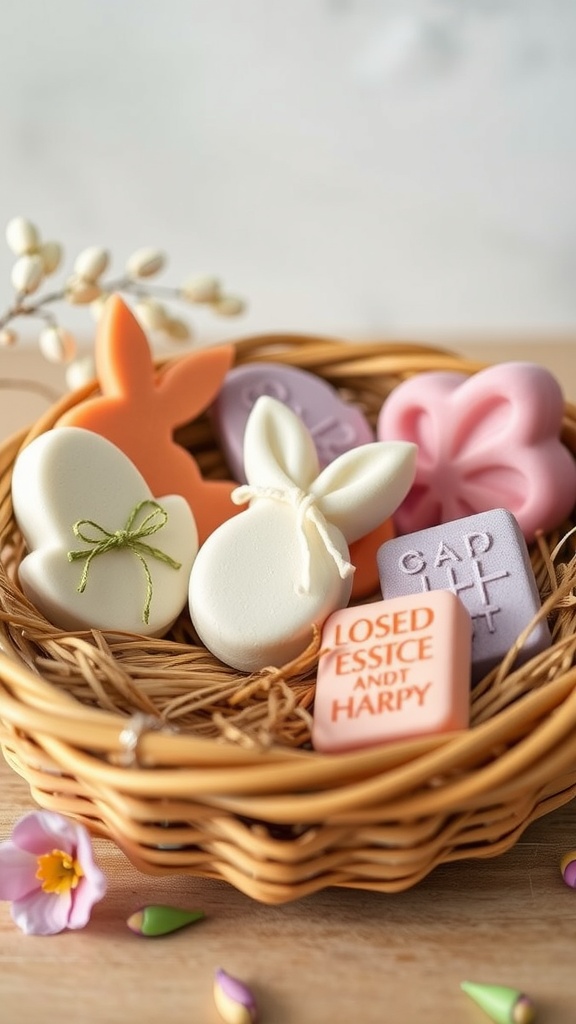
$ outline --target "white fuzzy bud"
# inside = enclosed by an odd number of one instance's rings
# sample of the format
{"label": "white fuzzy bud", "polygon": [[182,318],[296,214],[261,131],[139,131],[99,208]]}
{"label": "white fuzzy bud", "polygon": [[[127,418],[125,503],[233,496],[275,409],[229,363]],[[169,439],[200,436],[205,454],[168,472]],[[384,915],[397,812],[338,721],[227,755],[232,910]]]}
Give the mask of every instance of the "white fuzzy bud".
{"label": "white fuzzy bud", "polygon": [[192,332],[188,324],[183,320],[179,318],[169,318],[165,324],[164,329],[165,333],[174,341],[188,341],[192,336]]}
{"label": "white fuzzy bud", "polygon": [[74,266],[74,270],[77,276],[89,282],[96,282],[101,275],[106,271],[109,263],[109,253],[103,248],[96,246],[91,246],[80,252],[75,261]]}
{"label": "white fuzzy bud", "polygon": [[245,302],[240,298],[235,296],[225,295],[218,299],[214,304],[214,309],[219,315],[231,317],[241,314],[245,309]]}
{"label": "white fuzzy bud", "polygon": [[163,304],[153,299],[146,299],[138,302],[135,307],[135,311],[142,325],[146,330],[155,331],[164,331],[169,320],[167,311]]}
{"label": "white fuzzy bud", "polygon": [[93,302],[101,296],[101,288],[93,282],[77,277],[70,277],[66,283],[65,299],[71,304],[76,305],[85,305]]}
{"label": "white fuzzy bud", "polygon": [[60,264],[62,256],[62,248],[60,244],[54,241],[49,241],[42,244],[39,251],[39,254],[42,260],[45,275],[49,275],[55,272],[58,268]]}
{"label": "white fuzzy bud", "polygon": [[185,283],[181,289],[181,296],[192,303],[212,303],[217,301],[221,296],[220,282],[213,276],[204,275],[191,278]]}
{"label": "white fuzzy bud", "polygon": [[83,386],[93,380],[96,375],[95,361],[92,355],[88,355],[81,358],[76,359],[71,362],[66,369],[65,378],[69,390],[75,390]]}
{"label": "white fuzzy bud", "polygon": [[55,363],[62,363],[67,362],[74,357],[76,349],[76,343],[74,338],[69,332],[58,326],[47,326],[40,332],[39,339],[39,347],[44,357],[49,361]]}
{"label": "white fuzzy bud", "polygon": [[164,268],[166,260],[164,255],[160,250],[153,248],[141,248],[133,253],[128,260],[126,266],[126,270],[130,277],[141,278],[146,278],[154,275],[158,273]]}
{"label": "white fuzzy bud", "polygon": [[29,294],[37,290],[42,280],[44,268],[42,258],[38,255],[23,255],[14,263],[11,273],[11,283],[18,294]]}
{"label": "white fuzzy bud", "polygon": [[22,216],[18,216],[11,219],[6,228],[6,240],[9,247],[14,254],[20,256],[33,253],[37,251],[40,244],[40,239],[38,231],[32,222]]}
{"label": "white fuzzy bud", "polygon": [[98,323],[105,305],[109,297],[109,293],[103,292],[97,298],[90,303],[90,312],[95,322]]}
{"label": "white fuzzy bud", "polygon": [[9,347],[13,345],[17,342],[18,338],[17,333],[13,330],[9,328],[5,328],[0,331],[0,346],[5,347]]}

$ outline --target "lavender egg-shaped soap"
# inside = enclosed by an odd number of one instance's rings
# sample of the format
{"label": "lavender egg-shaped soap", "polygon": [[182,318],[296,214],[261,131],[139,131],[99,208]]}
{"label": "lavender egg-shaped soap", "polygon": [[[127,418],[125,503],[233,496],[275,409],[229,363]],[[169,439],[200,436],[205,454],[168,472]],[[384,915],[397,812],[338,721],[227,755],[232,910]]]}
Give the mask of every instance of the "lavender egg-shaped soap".
{"label": "lavender egg-shaped soap", "polygon": [[316,375],[300,368],[269,362],[263,362],[233,368],[227,373],[220,391],[212,407],[212,415],[224,454],[234,478],[245,483],[243,444],[246,424],[251,411],[258,398],[265,395],[274,398],[290,408],[302,421],[311,435],[321,468],[325,467],[346,451],[375,440],[374,431],[361,409],[343,400],[336,389]]}

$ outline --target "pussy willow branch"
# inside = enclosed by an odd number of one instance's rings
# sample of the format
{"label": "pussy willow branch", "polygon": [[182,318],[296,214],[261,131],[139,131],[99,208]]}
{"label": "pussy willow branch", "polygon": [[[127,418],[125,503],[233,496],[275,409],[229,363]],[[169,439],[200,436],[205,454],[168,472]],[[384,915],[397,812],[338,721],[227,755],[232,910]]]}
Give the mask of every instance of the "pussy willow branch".
{"label": "pussy willow branch", "polygon": [[[56,318],[51,312],[44,308],[49,304],[66,301],[70,290],[64,287],[58,290],[39,297],[26,301],[25,296],[16,296],[15,302],[0,319],[0,330],[6,327],[12,320],[22,317],[31,317],[43,320],[52,324],[56,324]],[[137,298],[145,298],[151,295],[185,301],[184,290],[180,288],[154,284],[146,284],[136,281],[130,277],[122,277],[99,285],[103,294],[111,292],[124,292],[132,295]]]}

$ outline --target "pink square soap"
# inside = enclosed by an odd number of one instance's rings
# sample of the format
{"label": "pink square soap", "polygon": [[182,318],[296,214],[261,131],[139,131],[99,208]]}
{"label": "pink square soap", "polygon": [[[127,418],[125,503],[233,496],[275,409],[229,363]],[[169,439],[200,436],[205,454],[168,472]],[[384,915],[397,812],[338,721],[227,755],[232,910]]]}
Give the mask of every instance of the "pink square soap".
{"label": "pink square soap", "polygon": [[452,592],[439,590],[338,610],[328,617],[323,627],[321,656],[319,661],[312,731],[312,746],[320,752],[335,753],[423,735],[463,729],[469,726],[472,619],[461,601]]}

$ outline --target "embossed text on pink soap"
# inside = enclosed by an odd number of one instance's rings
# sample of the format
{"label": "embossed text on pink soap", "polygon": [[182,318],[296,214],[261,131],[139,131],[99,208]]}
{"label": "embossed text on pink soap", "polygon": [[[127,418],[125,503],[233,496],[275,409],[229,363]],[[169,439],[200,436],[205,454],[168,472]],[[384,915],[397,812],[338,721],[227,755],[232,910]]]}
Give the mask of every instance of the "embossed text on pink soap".
{"label": "embossed text on pink soap", "polygon": [[313,719],[312,742],[315,749],[326,753],[357,749],[389,741],[466,728],[469,722],[471,620],[462,603],[449,591],[434,591],[338,610],[326,620],[322,633],[322,653],[319,661]]}

